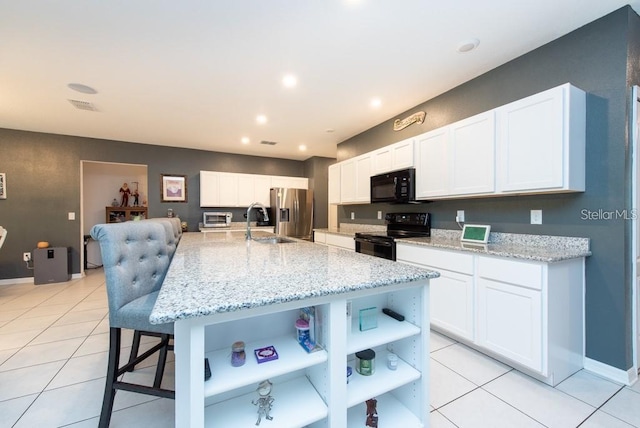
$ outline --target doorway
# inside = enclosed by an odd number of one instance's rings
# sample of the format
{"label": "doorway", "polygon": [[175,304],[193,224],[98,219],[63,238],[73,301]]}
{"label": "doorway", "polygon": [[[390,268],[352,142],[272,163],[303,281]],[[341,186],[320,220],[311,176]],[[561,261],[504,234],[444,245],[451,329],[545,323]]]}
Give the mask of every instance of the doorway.
{"label": "doorway", "polygon": [[147,165],[86,161],[81,161],[81,202],[80,206],[81,236],[81,246],[86,248],[81,255],[81,271],[84,275],[85,269],[97,268],[102,265],[99,247],[97,242],[87,238],[93,225],[107,222],[104,208],[116,203],[120,204],[121,196],[119,190],[126,182],[131,191],[138,190],[140,204],[146,206],[148,199],[148,178]]}

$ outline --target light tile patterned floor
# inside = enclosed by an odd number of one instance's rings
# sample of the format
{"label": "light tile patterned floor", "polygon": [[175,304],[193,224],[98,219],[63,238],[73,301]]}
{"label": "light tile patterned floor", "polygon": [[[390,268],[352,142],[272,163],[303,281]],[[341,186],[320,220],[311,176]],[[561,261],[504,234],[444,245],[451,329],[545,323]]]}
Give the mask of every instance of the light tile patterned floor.
{"label": "light tile patterned floor", "polygon": [[[108,343],[107,303],[102,270],[90,271],[84,279],[51,285],[13,284],[0,286],[0,427],[59,427],[96,428],[102,400]],[[504,428],[519,427],[595,428],[640,427],[640,383],[627,387],[610,382],[585,371],[580,371],[556,387],[552,388],[514,370],[510,367],[437,333],[431,333],[431,428]],[[173,401],[125,392],[117,392],[111,427],[145,428],[173,427]],[[145,366],[128,376],[150,380],[154,377],[153,360]],[[163,386],[173,388],[174,366],[169,361]],[[123,352],[127,355],[132,336],[129,332],[123,336]],[[154,339],[146,339],[145,346],[151,346]]]}

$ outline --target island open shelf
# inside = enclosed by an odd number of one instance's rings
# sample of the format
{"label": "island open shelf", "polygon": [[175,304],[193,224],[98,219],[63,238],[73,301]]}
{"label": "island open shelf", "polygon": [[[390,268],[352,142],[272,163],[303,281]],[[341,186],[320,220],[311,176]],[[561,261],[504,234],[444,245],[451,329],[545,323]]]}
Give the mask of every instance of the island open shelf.
{"label": "island open shelf", "polygon": [[[291,380],[273,385],[273,394],[275,398],[273,408],[270,414],[273,418],[272,422],[263,418],[260,426],[268,427],[289,428],[303,427],[326,418],[328,414],[327,406],[306,377],[302,376]],[[252,403],[257,397],[256,393],[252,392],[209,406],[205,407],[205,426],[213,428],[244,427],[254,427],[258,418],[257,406]]]}
{"label": "island open shelf", "polygon": [[[422,428],[427,425],[422,423],[418,418],[391,393],[375,397],[377,401],[378,425],[382,427]],[[356,406],[352,407],[348,410],[348,423],[347,427],[364,427],[366,419],[366,403],[361,403]]]}
{"label": "island open shelf", "polygon": [[348,364],[355,368],[347,387],[347,407],[352,407],[369,399],[385,393],[420,379],[421,375],[420,371],[412,367],[401,359],[398,360],[398,366],[396,370],[391,370],[387,368],[386,363],[388,352],[384,351],[376,351],[376,365],[374,375],[368,376],[363,376],[356,372],[355,367],[355,361],[350,361]]}
{"label": "island open shelf", "polygon": [[[204,354],[209,360],[212,373],[212,377],[205,382],[205,397],[211,396],[252,384],[256,384],[266,379],[271,379],[292,372],[323,363],[327,361],[327,353],[324,349],[308,354],[292,336],[281,336],[279,337],[245,344],[246,362],[243,366],[233,367],[230,363],[230,349],[226,348]],[[258,364],[252,350],[273,344],[278,353],[279,359]]]}
{"label": "island open shelf", "polygon": [[364,331],[359,331],[359,326],[357,316],[354,316],[352,320],[351,329],[348,333],[347,342],[347,351],[349,354],[357,352],[367,348],[371,348],[416,335],[420,334],[421,330],[418,326],[412,324],[407,321],[400,322],[380,312],[378,315],[378,325],[375,329]]}

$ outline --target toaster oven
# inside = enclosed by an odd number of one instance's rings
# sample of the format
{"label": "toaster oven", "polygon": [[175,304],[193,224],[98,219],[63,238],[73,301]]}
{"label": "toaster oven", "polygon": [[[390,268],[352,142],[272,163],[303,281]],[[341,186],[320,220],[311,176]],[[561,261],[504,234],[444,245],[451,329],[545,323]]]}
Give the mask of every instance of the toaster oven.
{"label": "toaster oven", "polygon": [[203,212],[203,227],[209,228],[218,227],[230,227],[231,224],[232,214],[231,212]]}

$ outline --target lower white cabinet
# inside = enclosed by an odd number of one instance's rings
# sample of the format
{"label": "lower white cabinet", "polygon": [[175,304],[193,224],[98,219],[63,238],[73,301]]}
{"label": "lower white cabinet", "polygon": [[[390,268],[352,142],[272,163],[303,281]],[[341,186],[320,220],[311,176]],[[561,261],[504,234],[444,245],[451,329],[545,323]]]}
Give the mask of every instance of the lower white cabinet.
{"label": "lower white cabinet", "polygon": [[314,231],[313,234],[313,240],[315,243],[322,244],[326,244],[326,237],[328,235],[324,232]]}
{"label": "lower white cabinet", "polygon": [[[265,380],[271,381],[273,402],[269,422],[263,418],[260,426],[330,428],[364,426],[366,418],[366,400],[376,397],[378,413],[394,421],[389,425],[413,428],[429,426],[429,340],[428,287],[423,281],[380,289],[371,289],[352,295],[344,294],[316,299],[316,312],[323,349],[309,354],[298,344],[294,324],[299,315],[299,308],[289,305],[285,310],[272,307],[273,312],[250,315],[231,320],[208,322],[204,330],[204,353],[210,364],[212,377],[204,383],[204,427],[244,427],[255,426],[258,416],[256,401],[258,384]],[[355,369],[355,353],[371,348],[376,352],[374,374],[369,376],[360,375]],[[359,331],[357,315],[361,309],[376,307],[377,328],[366,331]],[[231,343],[245,341],[246,363],[239,367],[231,367]],[[278,359],[258,364],[253,350],[271,345],[278,351]],[[406,320],[400,322],[381,313],[386,306],[404,315]],[[389,352],[398,355],[397,369],[387,368],[386,359]],[[352,366],[353,372],[347,384],[347,366]],[[348,305],[354,314],[352,318],[347,317]]]}
{"label": "lower white cabinet", "polygon": [[439,271],[440,277],[431,280],[430,291],[430,307],[431,325],[434,329],[455,334],[457,337],[474,340],[475,299],[473,273],[473,256],[459,252],[451,251],[436,250],[429,248],[422,248],[416,252],[414,246],[402,245],[396,245],[397,260]]}
{"label": "lower white cabinet", "polygon": [[405,243],[397,243],[397,261],[428,267],[440,271],[441,277],[431,281],[431,321],[433,328],[509,364],[546,383],[554,386],[582,368],[584,352],[584,257],[549,263],[439,249]]}
{"label": "lower white cabinet", "polygon": [[540,290],[536,290],[485,278],[478,278],[478,331],[477,344],[536,371],[543,373],[542,338],[542,294]]}
{"label": "lower white cabinet", "polygon": [[314,232],[314,242],[319,244],[337,247],[353,251],[355,251],[355,242],[352,235],[348,235],[315,231]]}

